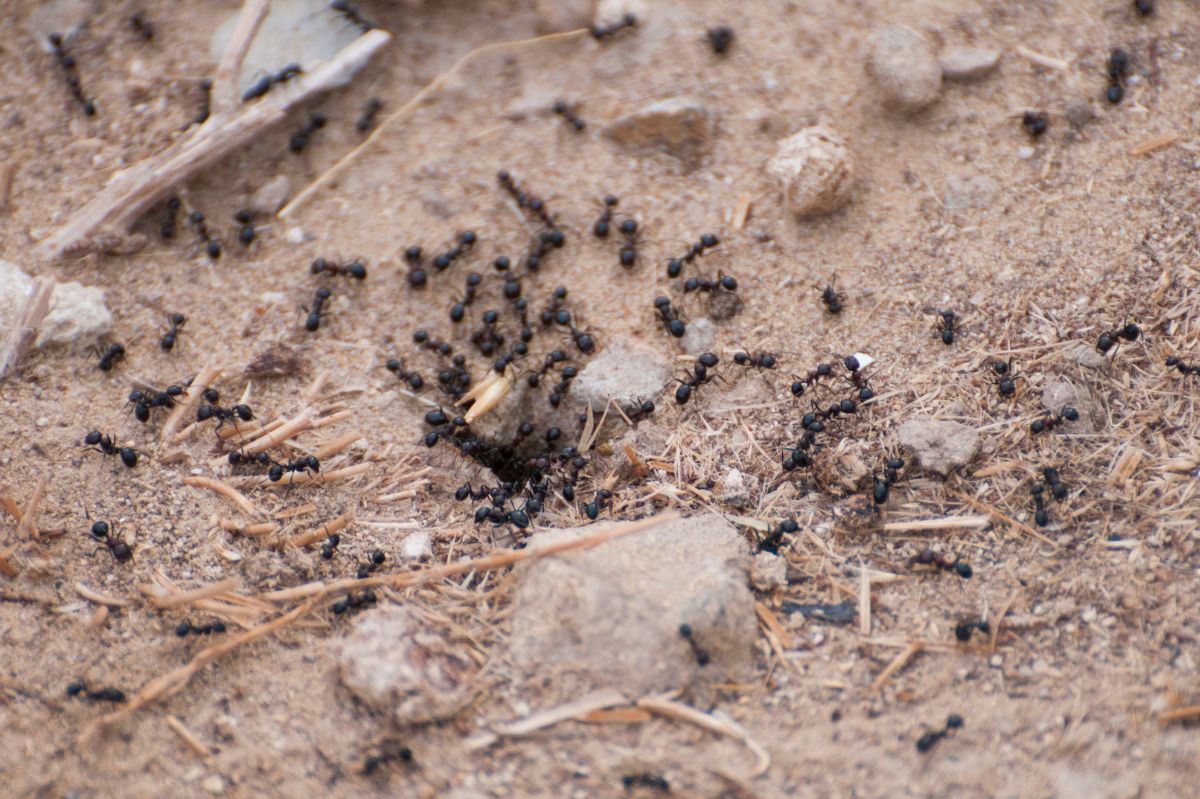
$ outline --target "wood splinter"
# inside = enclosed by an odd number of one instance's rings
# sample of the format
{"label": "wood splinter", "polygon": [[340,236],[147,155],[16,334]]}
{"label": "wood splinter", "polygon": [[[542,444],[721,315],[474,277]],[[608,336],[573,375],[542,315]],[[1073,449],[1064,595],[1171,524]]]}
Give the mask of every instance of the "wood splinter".
{"label": "wood splinter", "polygon": [[302,548],[322,540],[333,534],[338,533],[344,529],[354,520],[353,512],[348,512],[310,531],[297,536],[289,541],[288,545],[295,548]]}

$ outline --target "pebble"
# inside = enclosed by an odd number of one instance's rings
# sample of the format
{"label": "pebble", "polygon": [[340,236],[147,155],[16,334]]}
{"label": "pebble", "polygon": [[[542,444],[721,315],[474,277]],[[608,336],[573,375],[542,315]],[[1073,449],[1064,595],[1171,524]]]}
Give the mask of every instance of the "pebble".
{"label": "pebble", "polygon": [[1070,358],[1075,362],[1084,367],[1094,369],[1104,368],[1108,362],[1105,356],[1096,349],[1094,345],[1086,344],[1081,344],[1071,351]]}
{"label": "pebble", "polygon": [[251,197],[248,208],[256,213],[273,216],[285,203],[290,195],[291,189],[289,178],[285,175],[278,175],[260,186]]}
{"label": "pebble", "polygon": [[908,27],[895,25],[879,29],[871,38],[867,63],[868,72],[874,79],[887,105],[903,110],[914,111],[929,105],[938,99],[941,90],[943,71],[928,37]]}
{"label": "pebble", "polygon": [[979,432],[958,422],[928,419],[907,421],[901,425],[898,431],[898,442],[915,458],[922,469],[945,477],[958,467],[965,466],[977,455],[979,447]]}
{"label": "pebble", "polygon": [[[592,549],[565,552],[528,563],[517,571],[510,656],[538,684],[572,697],[598,686],[613,686],[633,696],[676,688],[698,687],[747,674],[752,669],[757,635],[753,595],[746,582],[750,557],[745,539],[721,516],[708,514],[671,521],[643,533],[613,540]],[[531,549],[603,530],[608,522],[583,527],[537,533],[528,541]],[[682,623],[690,626],[694,643],[708,658],[702,666],[688,641],[679,634]]]}
{"label": "pebble", "polygon": [[986,175],[952,175],[947,178],[944,201],[947,210],[954,211],[985,208],[991,204],[999,188],[998,181]]}
{"label": "pebble", "polygon": [[690,167],[694,167],[707,150],[715,133],[716,121],[715,114],[700,99],[689,97],[676,97],[649,104],[609,124],[603,133],[619,146],[640,154],[664,153],[680,160]]}
{"label": "pebble", "polygon": [[959,81],[970,81],[989,75],[999,63],[1000,54],[997,50],[977,47],[952,47],[943,51],[939,59],[943,76],[946,80]]}
{"label": "pebble", "polygon": [[786,587],[787,583],[787,563],[785,559],[777,555],[767,552],[758,552],[754,558],[751,570],[751,582],[754,588],[760,591],[767,592]]}
{"label": "pebble", "polygon": [[1026,145],[1018,148],[1016,152],[1017,156],[1022,160],[1030,160],[1035,154],[1035,149],[1031,146]]}
{"label": "pebble", "polygon": [[296,245],[302,244],[309,240],[308,234],[299,226],[293,226],[287,229],[284,237],[286,242]]}
{"label": "pebble", "polygon": [[1070,125],[1076,129],[1082,129],[1095,118],[1096,114],[1093,104],[1087,100],[1077,100],[1069,103],[1065,109],[1065,116]]}
{"label": "pebble", "polygon": [[[111,331],[113,321],[112,316],[104,301],[105,291],[99,287],[87,286],[74,281],[66,283],[56,283],[52,294],[50,310],[40,326],[36,346],[41,347],[54,344],[71,344],[82,341],[90,343]],[[0,329],[7,330],[11,328],[33,288],[33,278],[13,263],[0,259]]]}
{"label": "pebble", "polygon": [[423,560],[432,556],[432,540],[430,534],[424,530],[409,534],[401,543],[400,553],[402,558],[410,560]]}
{"label": "pebble", "polygon": [[201,788],[208,793],[214,795],[221,795],[225,790],[225,783],[223,778],[218,775],[211,775],[201,780]]}
{"label": "pebble", "polygon": [[601,412],[610,400],[625,402],[636,398],[651,399],[657,396],[672,378],[672,363],[660,350],[630,346],[618,340],[606,347],[583,368],[573,382],[568,398],[581,404],[590,403],[594,411]]}
{"label": "pebble", "polygon": [[783,189],[788,208],[800,218],[830,213],[843,205],[849,198],[854,180],[855,170],[852,155],[840,135],[827,126],[818,125],[805,128],[779,142],[776,153],[767,163],[765,171],[779,182]]}

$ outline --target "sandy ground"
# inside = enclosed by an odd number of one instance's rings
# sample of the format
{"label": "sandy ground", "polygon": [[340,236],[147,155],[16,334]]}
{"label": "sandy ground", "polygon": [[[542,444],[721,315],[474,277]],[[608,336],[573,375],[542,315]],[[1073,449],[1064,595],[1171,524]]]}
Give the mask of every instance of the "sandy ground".
{"label": "sandy ground", "polygon": [[[623,775],[661,774],[679,796],[1188,796],[1199,778],[1196,729],[1157,721],[1156,712],[1196,702],[1196,383],[1166,372],[1167,354],[1197,360],[1191,310],[1196,285],[1195,94],[1200,58],[1194,5],[1165,0],[1145,19],[1124,2],[745,3],[652,3],[637,33],[602,46],[585,37],[484,55],[385,135],[286,223],[265,224],[249,249],[231,242],[232,216],[260,184],[282,173],[298,191],[362,141],[353,124],[369,96],[393,110],[473,47],[547,32],[535,5],[496,2],[362,5],[398,41],[347,90],[331,95],[180,189],[189,207],[203,210],[228,241],[223,258],[211,264],[185,226],[173,242],[160,240],[155,213],[137,228],[150,239],[141,253],[38,263],[31,248],[95,193],[113,171],[158,151],[196,114],[210,31],[237,3],[102,3],[71,50],[101,112],[86,120],[25,23],[36,2],[8,3],[0,12],[0,160],[15,167],[10,203],[0,215],[0,255],[33,273],[104,286],[129,358],[101,374],[89,346],[35,352],[0,389],[0,466],[4,491],[23,506],[40,475],[49,478],[37,543],[17,542],[11,518],[0,529],[23,571],[0,579],[0,769],[6,796],[579,796],[656,795],[651,788],[624,789]],[[499,665],[472,706],[450,722],[402,729],[356,703],[338,681],[328,647],[349,623],[324,609],[201,670],[185,689],[80,743],[80,732],[108,707],[66,697],[72,680],[134,691],[187,661],[209,641],[174,636],[175,625],[202,612],[155,609],[137,589],[160,573],[185,589],[237,576],[246,595],[350,575],[372,549],[397,570],[398,523],[432,530],[437,563],[511,543],[504,528],[476,527],[452,488],[480,474],[447,449],[420,447],[422,405],[400,395],[383,361],[402,354],[428,374],[437,362],[408,343],[420,325],[460,342],[445,316],[467,270],[456,266],[421,296],[407,290],[402,250],[415,242],[434,252],[469,227],[481,237],[468,262],[482,273],[497,254],[521,252],[529,233],[493,182],[507,168],[548,199],[570,241],[526,287],[534,308],[559,284],[601,343],[629,340],[678,353],[653,317],[652,297],[670,290],[663,264],[707,230],[724,239],[700,269],[737,275],[744,311],[718,324],[716,349],[773,350],[781,361],[774,374],[733,369],[680,409],[666,395],[641,431],[670,469],[617,485],[617,517],[646,516],[647,482],[694,486],[677,503],[769,520],[795,516],[803,529],[785,549],[793,582],[764,603],[856,600],[859,561],[905,579],[875,586],[871,632],[786,618],[792,646],[776,651],[762,638],[755,680],[723,691],[716,704],[772,753],[767,775],[751,778],[752,755],[739,744],[666,719],[614,726],[573,723],[476,753],[465,742],[485,725],[540,709],[538,684]],[[161,387],[218,363],[226,398],[244,389],[243,368],[276,343],[296,349],[303,368],[282,378],[253,380],[252,406],[267,419],[338,405],[351,418],[300,439],[310,446],[356,430],[369,442],[341,459],[373,465],[366,480],[248,494],[267,513],[316,506],[281,523],[294,535],[351,510],[361,518],[332,562],[214,529],[212,516],[236,517],[229,505],[180,479],[222,455],[208,429],[173,447],[129,415],[124,399],[136,379]],[[883,522],[988,512],[986,529],[901,533],[840,522],[848,501],[807,473],[784,479],[777,462],[807,408],[786,386],[821,361],[856,350],[874,355],[879,402],[843,427],[843,449],[877,469],[903,420],[924,415],[957,420],[983,431],[978,459],[947,481],[911,474],[895,485]],[[999,70],[977,83],[947,83],[937,104],[911,117],[885,112],[862,70],[870,30],[894,21],[924,29],[940,46],[974,44],[1004,51]],[[814,223],[791,220],[762,168],[781,136],[818,121],[840,129],[855,154],[859,177],[849,206]],[[633,158],[603,139],[604,124],[651,100],[688,94],[719,115],[711,149],[694,170],[664,156]],[[503,574],[387,595],[428,611],[433,626],[486,660],[502,659],[507,620]],[[1066,377],[1093,397],[1095,434],[1029,436],[1043,386]],[[316,336],[301,326],[315,284],[307,265],[315,256],[367,258],[372,273],[364,285],[341,285]],[[642,221],[641,264],[629,273],[616,266],[615,246],[586,235],[606,192]],[[1043,465],[1057,465],[1072,497],[1050,504],[1052,526],[1034,531],[1029,485]],[[1134,319],[1147,334],[1095,369],[1078,362],[1100,332]],[[906,562],[930,542],[972,563],[974,578],[914,574]],[[998,183],[986,208],[947,210],[947,180],[985,174]],[[1121,106],[1103,103],[1105,59],[1116,45],[1131,52],[1134,77]],[[144,452],[136,471],[78,446],[97,427]],[[135,550],[122,564],[86,535],[94,519],[110,519]],[[361,774],[363,757],[397,741],[411,747],[415,763]],[[1015,402],[1000,399],[985,364],[1009,357],[1023,376]],[[733,465],[753,480],[746,506],[720,508],[719,484]],[[287,137],[318,107],[331,120],[300,156],[287,152]],[[575,102],[588,127],[577,136],[544,110],[559,96]],[[963,330],[951,348],[935,338],[933,307],[959,311]],[[965,726],[924,756],[913,744],[955,712]],[[954,624],[986,616],[999,638],[958,645]],[[99,621],[77,584],[133,602]],[[726,58],[713,56],[702,31],[724,22],[738,35]],[[167,312],[190,317],[174,353],[157,348]],[[844,313],[828,317],[814,287],[832,280],[848,295]],[[431,482],[415,499],[379,500],[427,465]],[[1019,125],[1025,109],[1047,110],[1051,129],[1035,141]],[[581,524],[580,507],[555,502],[538,525]],[[126,20],[137,9],[157,25],[154,42],[137,41]],[[873,690],[873,680],[914,641],[925,649]],[[625,462],[598,454],[583,484],[590,488]],[[173,715],[212,753],[201,760],[167,724]],[[1070,62],[1066,71],[1043,67],[1016,53],[1018,45]],[[1097,116],[1077,130],[1064,114],[1073,102],[1091,102]],[[740,194],[754,198],[747,226],[730,230],[729,219]],[[1143,156],[1130,150],[1169,133],[1179,138]],[[692,319],[706,314],[704,299],[677,298]],[[299,246],[284,239],[293,224],[314,238]],[[302,394],[324,372],[317,398]]]}

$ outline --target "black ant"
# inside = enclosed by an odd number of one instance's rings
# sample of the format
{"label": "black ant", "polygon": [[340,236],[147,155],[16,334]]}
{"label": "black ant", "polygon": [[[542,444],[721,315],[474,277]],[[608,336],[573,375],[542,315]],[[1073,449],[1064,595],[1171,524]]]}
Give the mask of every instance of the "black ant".
{"label": "black ant", "polygon": [[602,488],[597,491],[592,502],[585,503],[584,508],[585,515],[589,520],[593,520],[597,519],[601,512],[611,504],[612,495],[611,491]]}
{"label": "black ant", "polygon": [[243,246],[249,246],[253,241],[256,235],[256,230],[253,224],[253,211],[246,209],[239,209],[234,216],[234,220],[239,224],[238,233],[238,239]]}
{"label": "black ant", "polygon": [[364,134],[369,132],[374,126],[376,117],[383,107],[383,102],[377,98],[370,98],[366,104],[362,113],[356,123],[356,128],[359,132]]}
{"label": "black ant", "polygon": [[630,13],[626,13],[621,20],[606,26],[596,25],[591,28],[591,34],[596,40],[612,37],[624,30],[636,27],[637,23],[636,15]]}
{"label": "black ant", "polygon": [[452,322],[459,323],[464,317],[466,308],[474,302],[476,295],[476,290],[482,281],[482,276],[478,273],[471,272],[467,277],[465,283],[465,291],[463,299],[453,305],[450,311],[450,318]]}
{"label": "black ant", "polygon": [[176,231],[176,226],[177,214],[181,206],[181,200],[177,197],[170,197],[166,204],[166,209],[160,229],[160,235],[165,239],[173,239]]}
{"label": "black ant", "polygon": [[1193,365],[1185,362],[1176,356],[1171,356],[1166,359],[1165,364],[1168,369],[1174,369],[1186,376],[1190,375],[1195,376],[1200,375],[1200,365]]}
{"label": "black ant", "polygon": [[992,361],[991,367],[996,377],[996,384],[998,392],[1002,398],[1010,398],[1015,395],[1016,387],[1015,380],[1021,376],[1012,371],[1011,361]]}
{"label": "black ant", "polygon": [[628,407],[622,410],[626,417],[635,427],[640,420],[653,414],[656,408],[655,403],[651,400],[643,400],[639,402],[635,401]]}
{"label": "black ant", "polygon": [[569,389],[570,383],[578,374],[578,368],[574,366],[568,366],[563,368],[560,381],[554,388],[549,397],[549,401],[552,407],[558,407],[563,397]]}
{"label": "black ant", "polygon": [[101,357],[98,363],[98,368],[102,371],[110,371],[117,362],[124,359],[126,354],[125,347],[119,343],[112,343]]}
{"label": "black ant", "polygon": [[783,545],[783,536],[788,535],[793,535],[798,532],[799,526],[795,519],[789,518],[784,520],[774,527],[769,525],[765,535],[757,540],[757,551],[778,554],[779,547]]}
{"label": "black ant", "polygon": [[423,378],[415,372],[406,371],[403,359],[389,359],[385,365],[385,368],[392,372],[402,381],[406,382],[411,387],[413,391],[420,391],[424,386]]}
{"label": "black ant", "polygon": [[285,473],[300,472],[305,471],[318,474],[320,467],[319,460],[314,456],[308,454],[285,464],[273,463],[268,472],[268,477],[271,482],[279,482],[283,477]]}
{"label": "black ant", "polygon": [[701,292],[736,291],[738,285],[736,279],[732,276],[720,274],[717,279],[691,277],[685,281],[683,289],[685,294],[697,291]]}
{"label": "black ant", "polygon": [[1042,495],[1044,491],[1044,486],[1039,483],[1034,483],[1031,487],[1031,492],[1035,505],[1035,522],[1040,527],[1044,527],[1048,525],[1049,519],[1044,503]]}
{"label": "black ant", "polygon": [[436,256],[432,262],[435,269],[439,272],[443,271],[472,247],[477,240],[476,233],[468,230],[459,234],[456,245],[449,250]]}
{"label": "black ant", "polygon": [[845,294],[836,290],[832,284],[828,284],[821,290],[821,300],[828,312],[835,315],[840,313],[844,308]]}
{"label": "black ant", "polygon": [[175,406],[176,398],[183,395],[183,387],[176,385],[172,385],[162,392],[151,390],[146,391],[134,390],[129,394],[128,400],[134,407],[135,417],[142,423],[148,422],[153,408],[170,408]]}
{"label": "black ant", "polygon": [[1101,333],[1097,340],[1096,349],[1102,354],[1106,354],[1115,347],[1119,347],[1121,340],[1134,341],[1140,337],[1141,333],[1140,327],[1136,323],[1129,322],[1119,328]]}
{"label": "black ant", "polygon": [[948,346],[954,343],[956,333],[959,327],[957,314],[951,310],[940,310],[936,312],[939,315],[938,328],[941,340],[943,344]]}
{"label": "black ant", "polygon": [[875,394],[869,383],[868,379],[864,377],[862,373],[863,365],[858,357],[854,355],[850,355],[843,358],[843,364],[850,373],[849,379],[853,386],[858,389],[858,396],[860,401],[865,402],[874,398]]}
{"label": "black ant", "polygon": [[407,279],[409,284],[412,288],[423,288],[427,282],[427,274],[422,264],[422,250],[420,246],[416,245],[411,245],[405,249],[404,257],[407,265],[408,271]]}
{"label": "black ant", "polygon": [[772,353],[750,354],[740,351],[733,354],[733,359],[734,363],[742,366],[766,369],[774,369],[777,364],[777,359]]}
{"label": "black ant", "polygon": [[733,29],[727,26],[717,26],[719,27],[710,28],[706,33],[708,41],[714,52],[718,55],[723,55],[732,43],[735,37]]}
{"label": "black ant", "polygon": [[951,730],[960,729],[963,725],[963,720],[961,716],[957,714],[951,714],[947,719],[945,728],[927,732],[920,737],[916,743],[916,747],[917,751],[923,754],[931,751],[938,742],[949,735]]}
{"label": "black ant", "polygon": [[536,272],[540,268],[541,260],[546,254],[549,247],[560,248],[565,245],[565,234],[559,229],[547,229],[539,232],[532,241],[529,249],[524,258],[524,264],[531,271]]}
{"label": "black ant", "polygon": [[693,390],[712,379],[708,374],[708,370],[716,366],[720,360],[715,354],[708,352],[700,355],[693,367],[692,375],[681,381],[681,385],[677,389],[675,395],[676,402],[681,405],[686,404],[692,396]]}
{"label": "black ant", "polygon": [[686,325],[679,315],[678,310],[672,307],[669,298],[665,296],[658,296],[654,302],[655,308],[665,329],[675,338],[682,338],[686,331]]}
{"label": "black ant", "polygon": [[323,273],[347,276],[359,280],[365,280],[367,276],[366,264],[359,258],[347,264],[343,264],[323,258],[317,258],[310,266],[311,273],[315,275]]}
{"label": "black ant", "polygon": [[86,446],[94,448],[104,455],[118,455],[124,465],[128,468],[134,468],[138,462],[138,455],[132,448],[118,446],[112,438],[97,431],[90,431],[85,437],[83,442]]}
{"label": "black ant", "polygon": [[124,692],[116,688],[105,688],[94,690],[88,689],[83,681],[76,681],[67,686],[66,692],[69,697],[84,697],[92,701],[106,701],[116,703],[123,703],[126,699]]}
{"label": "black ant", "polygon": [[882,478],[875,478],[873,489],[873,500],[877,510],[882,505],[886,504],[889,498],[890,488],[899,478],[899,472],[906,466],[902,458],[894,457],[886,461]]}
{"label": "black ant", "polygon": [[[330,610],[336,615],[340,615],[345,613],[351,609],[357,609],[366,605],[374,605],[377,600],[375,592],[370,589],[366,589],[359,594],[350,593],[344,598],[335,602],[330,606]],[[364,579],[367,575],[361,574],[362,570],[361,568],[359,579]]]}
{"label": "black ant", "polygon": [[196,231],[198,235],[205,243],[206,252],[210,259],[215,260],[219,258],[221,254],[221,249],[219,240],[211,236],[207,227],[205,220],[205,215],[199,211],[193,211],[189,217],[189,222]]}
{"label": "black ant", "polygon": [[163,350],[168,352],[174,349],[180,329],[187,321],[185,316],[181,313],[176,312],[170,315],[168,319],[170,327],[160,340],[160,345]]}
{"label": "black ant", "polygon": [[309,137],[325,126],[327,120],[325,116],[318,112],[313,112],[310,116],[309,122],[304,127],[292,134],[289,143],[289,149],[294,153],[298,154],[302,152],[307,145]]}
{"label": "black ant", "polygon": [[176,636],[182,638],[188,635],[208,635],[216,633],[226,633],[226,627],[225,622],[217,621],[209,624],[197,625],[185,620],[178,625],[175,629]]}
{"label": "black ant", "polygon": [[931,549],[926,548],[909,560],[910,567],[916,565],[937,567],[945,571],[952,571],[962,579],[970,579],[973,575],[973,570],[968,563],[958,558],[951,560],[943,555],[936,553]]}
{"label": "black ant", "polygon": [[285,82],[301,74],[303,70],[299,64],[293,62],[288,64],[277,73],[265,75],[256,81],[244,91],[241,100],[245,102],[263,96],[269,92],[273,85]]}
{"label": "black ant", "polygon": [[132,15],[129,19],[130,25],[133,31],[141,38],[146,41],[151,41],[154,37],[154,30],[150,21],[145,18],[144,13],[139,11]]}
{"label": "black ant", "polygon": [[86,97],[83,92],[74,56],[65,51],[63,35],[56,33],[49,33],[48,40],[54,52],[55,57],[64,74],[67,85],[73,97],[80,105],[87,116],[95,116],[96,110],[94,102]]}
{"label": "black ant", "polygon": [[502,170],[497,173],[497,180],[501,187],[511,195],[521,209],[531,214],[543,223],[549,230],[556,230],[557,226],[546,205],[544,200],[528,192],[522,190],[508,171]]}
{"label": "black ant", "polygon": [[254,454],[250,454],[240,450],[235,450],[228,453],[228,461],[230,465],[234,467],[242,465],[268,467],[272,464],[272,460],[266,451]]}
{"label": "black ant", "polygon": [[957,640],[961,642],[966,642],[970,640],[975,630],[977,630],[986,635],[990,633],[990,624],[985,620],[964,620],[957,623],[955,627],[955,635]]}
{"label": "black ant", "polygon": [[481,317],[482,327],[472,332],[470,339],[478,348],[483,356],[490,356],[503,346],[506,337],[497,330],[496,326],[499,320],[499,313],[494,310],[487,310]]}
{"label": "black ant", "polygon": [[325,287],[317,288],[312,305],[305,322],[305,328],[310,332],[319,330],[321,320],[321,316],[325,303],[331,298],[332,294],[330,290]]}
{"label": "black ant", "polygon": [[1062,409],[1061,413],[1054,414],[1034,421],[1031,425],[1030,429],[1033,434],[1039,434],[1043,432],[1051,430],[1066,422],[1076,422],[1079,418],[1079,413],[1074,407],[1067,406]]}
{"label": "black ant", "polygon": [[206,78],[199,81],[197,85],[201,92],[202,100],[200,110],[192,121],[196,124],[201,124],[205,122],[210,115],[211,107],[211,95],[212,83],[211,79]]}
{"label": "black ant", "polygon": [[362,771],[363,775],[369,775],[376,771],[379,767],[389,762],[398,761],[405,764],[410,764],[413,760],[413,754],[410,748],[406,746],[401,746],[395,752],[389,751],[382,751],[376,755],[369,755],[364,760]]}
{"label": "black ant", "polygon": [[598,238],[607,238],[614,208],[618,205],[619,199],[613,195],[606,195],[603,200],[604,208],[600,216],[595,222],[593,226],[593,234]]}
{"label": "black ant", "polygon": [[128,544],[120,537],[110,534],[110,525],[103,521],[97,521],[92,525],[91,536],[95,539],[102,542],[106,545],[114,559],[118,562],[128,562],[132,557],[132,551]]}
{"label": "black ant", "polygon": [[1111,53],[1107,65],[1107,70],[1110,83],[1106,91],[1106,97],[1108,102],[1115,105],[1122,101],[1124,93],[1124,80],[1129,64],[1129,56],[1127,52],[1117,47]]}
{"label": "black ant", "polygon": [[237,421],[247,422],[253,420],[254,416],[250,407],[242,403],[229,408],[225,408],[206,402],[202,402],[197,409],[197,422],[203,422],[215,417],[218,421],[217,430],[227,421],[232,421],[236,427]]}
{"label": "black ant", "polygon": [[1138,14],[1142,16],[1147,16],[1153,13],[1155,6],[1154,0],[1134,0],[1133,5]]}
{"label": "black ant", "polygon": [[824,378],[832,376],[833,372],[833,365],[826,363],[821,363],[815,368],[809,371],[806,376],[793,382],[791,386],[791,393],[795,396],[802,396],[807,389]]}
{"label": "black ant", "polygon": [[638,223],[632,218],[626,218],[620,224],[618,229],[624,238],[624,242],[619,251],[619,262],[622,267],[629,269],[635,265],[638,257],[637,249]]}
{"label": "black ant", "polygon": [[330,4],[330,8],[341,15],[351,24],[357,27],[364,33],[378,27],[363,17],[354,6],[345,0],[331,0]]}
{"label": "black ant", "polygon": [[679,626],[679,635],[686,640],[691,648],[698,665],[702,667],[707,665],[710,661],[710,656],[708,652],[699,646],[694,632],[689,624],[684,623]]}
{"label": "black ant", "polygon": [[336,533],[331,534],[322,542],[320,554],[321,558],[325,560],[332,560],[335,551],[340,544],[340,535]]}
{"label": "black ant", "polygon": [[667,274],[669,278],[677,278],[682,272],[683,266],[693,261],[704,254],[706,250],[716,247],[720,242],[719,238],[714,234],[706,233],[696,242],[692,244],[683,256],[671,259],[668,263]]}
{"label": "black ant", "polygon": [[544,358],[541,368],[536,372],[529,374],[527,378],[527,384],[532,388],[536,388],[540,383],[541,378],[553,368],[557,364],[567,359],[565,352],[556,349],[547,354]]}
{"label": "black ant", "polygon": [[632,791],[636,787],[642,787],[664,793],[670,793],[670,782],[662,775],[643,772],[639,773],[623,775],[621,779],[623,787],[627,793]]}
{"label": "black ant", "polygon": [[557,100],[552,107],[553,112],[557,115],[561,116],[577,132],[582,132],[585,128],[585,122],[575,114],[573,109],[564,101]]}
{"label": "black ant", "polygon": [[1040,136],[1048,129],[1049,121],[1048,115],[1044,112],[1038,111],[1025,111],[1022,118],[1022,125],[1028,134],[1035,138]]}
{"label": "black ant", "polygon": [[1043,475],[1046,482],[1049,487],[1054,498],[1059,501],[1065,500],[1069,493],[1069,487],[1061,481],[1059,473],[1057,469],[1052,467],[1043,467]]}

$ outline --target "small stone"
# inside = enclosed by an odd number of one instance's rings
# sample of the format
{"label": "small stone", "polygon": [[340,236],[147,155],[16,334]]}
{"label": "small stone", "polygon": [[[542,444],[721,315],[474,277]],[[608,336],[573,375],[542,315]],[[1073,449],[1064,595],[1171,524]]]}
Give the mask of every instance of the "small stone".
{"label": "small stone", "polygon": [[1107,364],[1107,360],[1104,355],[1097,350],[1094,345],[1084,344],[1080,344],[1070,352],[1070,358],[1075,362],[1084,367],[1094,369],[1099,369],[1104,368]]}
{"label": "small stone", "polygon": [[[626,14],[633,14],[636,18],[639,26],[645,26],[651,10],[650,0],[598,0],[595,5],[595,10],[592,24],[598,26],[608,26],[621,22]],[[556,0],[561,3],[565,0]]]}
{"label": "small stone", "polygon": [[581,370],[573,382],[568,397],[581,403],[590,403],[594,411],[601,412],[610,400],[625,402],[639,398],[652,399],[660,393],[672,378],[672,363],[660,350],[630,346],[618,341],[606,347]]}
{"label": "small stone", "polygon": [[716,330],[715,324],[711,320],[702,317],[687,322],[685,334],[680,340],[686,352],[691,355],[698,355],[712,350],[715,344]]}
{"label": "small stone", "polygon": [[756,590],[767,592],[786,587],[787,583],[787,563],[785,559],[775,554],[767,552],[758,552],[754,558],[751,570],[751,583]]}
{"label": "small stone", "polygon": [[915,458],[922,469],[945,477],[953,470],[970,462],[979,450],[979,435],[977,430],[954,421],[931,420],[911,420],[902,424],[898,431],[898,441]]}
{"label": "small stone", "polygon": [[777,179],[783,188],[788,208],[800,218],[830,213],[843,205],[850,196],[855,171],[852,156],[842,138],[828,126],[818,125],[806,128],[779,142],[776,153],[766,165],[767,173]]}
{"label": "small stone", "polygon": [[90,342],[108,333],[112,329],[113,318],[104,301],[105,295],[104,289],[92,286],[84,286],[77,282],[59,283],[55,288],[51,302],[51,309],[43,321],[36,344],[40,347],[57,343],[68,344],[81,341]]}
{"label": "small stone", "polygon": [[48,426],[50,422],[49,417],[38,417],[35,422],[36,426],[40,428],[44,428]]}
{"label": "small stone", "polygon": [[1079,419],[1074,422],[1067,422],[1068,430],[1073,433],[1094,433],[1096,429],[1094,419],[1096,404],[1087,390],[1080,388],[1068,380],[1055,378],[1044,386],[1041,396],[1042,407],[1052,413],[1061,413],[1065,407],[1074,407],[1079,413]]}
{"label": "small stone", "polygon": [[285,203],[290,195],[290,179],[285,175],[279,175],[265,183],[256,190],[249,202],[249,210],[266,215],[274,215]]}
{"label": "small stone", "polygon": [[886,103],[898,109],[913,111],[925,107],[937,100],[941,90],[943,72],[930,41],[926,36],[908,27],[896,25],[880,29],[872,36],[867,63],[868,72],[874,79]]}
{"label": "small stone", "polygon": [[462,648],[449,642],[428,627],[408,609],[395,605],[386,605],[357,617],[351,632],[342,640],[333,644],[342,682],[361,700],[374,708],[391,713],[399,724],[408,724],[437,720],[454,714],[470,696],[467,690],[479,667]]}
{"label": "small stone", "polygon": [[1025,145],[1018,148],[1016,152],[1018,158],[1022,160],[1029,160],[1035,155],[1036,151],[1032,146]]}
{"label": "small stone", "polygon": [[998,64],[1000,55],[997,50],[987,48],[969,47],[952,47],[943,51],[939,60],[943,76],[946,80],[967,81],[978,79],[992,72]]}
{"label": "small stone", "polygon": [[292,244],[297,245],[305,243],[309,238],[305,231],[299,226],[291,226],[286,232],[284,237],[286,242]]}
{"label": "small stone", "polygon": [[1082,129],[1096,117],[1094,106],[1090,101],[1084,100],[1077,100],[1069,103],[1065,109],[1065,116],[1070,125],[1076,129]]}
{"label": "small stone", "polygon": [[432,556],[432,540],[430,534],[424,530],[409,534],[401,543],[400,554],[403,559],[416,560],[423,560]]}
{"label": "small stone", "polygon": [[201,788],[208,793],[212,795],[221,795],[225,790],[225,783],[222,777],[218,775],[210,775],[201,781]]}
{"label": "small stone", "polygon": [[986,208],[993,200],[999,186],[997,181],[987,175],[952,175],[947,178],[944,201],[947,210],[954,211],[977,208]]}
{"label": "small stone", "polygon": [[995,654],[990,657],[989,662],[989,666],[993,668],[1001,668],[1003,664],[1003,656],[999,654]]}
{"label": "small stone", "polygon": [[716,122],[714,113],[699,99],[688,97],[676,97],[649,104],[609,124],[605,129],[604,134],[617,144],[632,151],[643,154],[661,152],[679,159],[691,167],[695,167],[708,148],[715,132]]}

